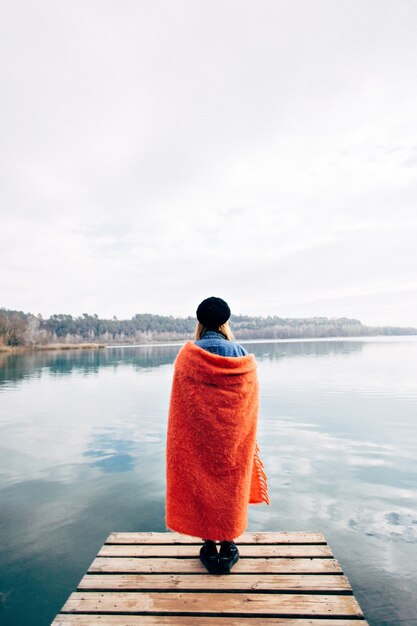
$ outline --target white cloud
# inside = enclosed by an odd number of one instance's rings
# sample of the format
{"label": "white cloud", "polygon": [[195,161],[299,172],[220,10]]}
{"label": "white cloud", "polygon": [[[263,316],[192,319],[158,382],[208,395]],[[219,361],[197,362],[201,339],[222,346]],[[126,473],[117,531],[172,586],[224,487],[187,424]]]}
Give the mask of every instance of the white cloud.
{"label": "white cloud", "polygon": [[191,315],[200,299],[213,292],[230,299],[234,312],[259,314],[351,316],[369,323],[417,324],[417,292],[413,271],[416,265],[417,127],[415,104],[417,98],[415,21],[417,10],[414,2],[361,2],[175,2],[74,2],[57,4],[47,0],[32,5],[22,2],[3,2],[0,24],[2,132],[0,206],[2,227],[0,305],[43,313],[87,311],[122,317],[143,311]]}

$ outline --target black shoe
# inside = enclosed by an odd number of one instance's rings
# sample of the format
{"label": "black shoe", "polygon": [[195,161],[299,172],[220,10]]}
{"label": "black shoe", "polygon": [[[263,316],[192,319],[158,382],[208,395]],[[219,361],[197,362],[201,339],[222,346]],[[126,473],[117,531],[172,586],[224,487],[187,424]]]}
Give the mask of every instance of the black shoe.
{"label": "black shoe", "polygon": [[223,574],[228,574],[234,565],[239,559],[239,554],[237,546],[234,542],[221,542],[218,565],[218,573]]}
{"label": "black shoe", "polygon": [[203,564],[209,572],[209,573],[214,574],[218,573],[218,555],[216,545],[213,541],[206,540],[204,544],[200,550],[200,559]]}

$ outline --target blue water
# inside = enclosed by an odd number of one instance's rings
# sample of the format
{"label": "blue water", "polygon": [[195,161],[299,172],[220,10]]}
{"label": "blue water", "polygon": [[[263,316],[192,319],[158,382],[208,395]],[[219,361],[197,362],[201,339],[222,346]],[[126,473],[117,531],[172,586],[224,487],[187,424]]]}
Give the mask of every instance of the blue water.
{"label": "blue water", "polygon": [[[0,623],[4,626],[47,626],[78,583],[110,531],[164,531],[164,460],[166,421],[173,364],[179,346],[113,348],[99,351],[38,353],[30,355],[0,355]],[[373,339],[247,343],[245,347],[257,355],[261,394],[259,442],[270,485],[271,506],[250,507],[250,530],[310,530],[323,532],[347,575],[371,626],[417,625],[417,337]]]}

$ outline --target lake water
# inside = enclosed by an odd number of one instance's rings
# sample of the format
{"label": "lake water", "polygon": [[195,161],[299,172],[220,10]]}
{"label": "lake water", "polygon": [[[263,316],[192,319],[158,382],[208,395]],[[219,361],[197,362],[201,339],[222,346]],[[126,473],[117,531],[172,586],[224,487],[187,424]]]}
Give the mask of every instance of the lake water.
{"label": "lake water", "polygon": [[[166,422],[173,363],[179,346],[113,348],[99,351],[38,353],[27,355],[0,355],[0,623],[4,626],[47,626],[81,578],[110,531],[164,531],[164,459]],[[259,443],[270,486],[271,506],[250,507],[249,530],[307,530],[323,532],[345,571],[371,626],[417,625],[417,337],[346,340],[246,343],[258,359],[261,396]]]}

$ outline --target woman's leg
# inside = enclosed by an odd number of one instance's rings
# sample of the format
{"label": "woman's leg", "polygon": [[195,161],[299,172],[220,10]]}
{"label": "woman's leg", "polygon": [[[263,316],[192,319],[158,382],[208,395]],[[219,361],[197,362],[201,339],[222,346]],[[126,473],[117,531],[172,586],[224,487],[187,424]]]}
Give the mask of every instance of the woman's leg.
{"label": "woman's leg", "polygon": [[220,542],[219,561],[219,573],[229,573],[233,566],[239,559],[239,552],[237,547],[233,540],[225,540]]}
{"label": "woman's leg", "polygon": [[200,559],[210,573],[218,573],[218,555],[216,543],[212,540],[206,538],[202,547],[200,550]]}
{"label": "woman's leg", "polygon": [[212,540],[208,539],[202,541],[204,541],[204,546],[206,550],[207,554],[213,555],[217,555],[217,549],[216,542]]}

